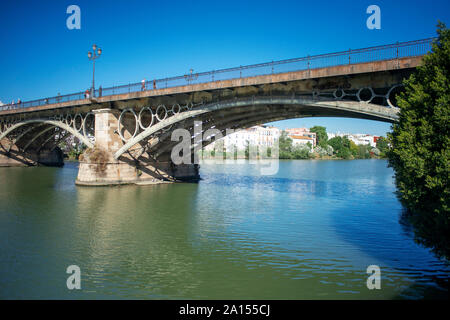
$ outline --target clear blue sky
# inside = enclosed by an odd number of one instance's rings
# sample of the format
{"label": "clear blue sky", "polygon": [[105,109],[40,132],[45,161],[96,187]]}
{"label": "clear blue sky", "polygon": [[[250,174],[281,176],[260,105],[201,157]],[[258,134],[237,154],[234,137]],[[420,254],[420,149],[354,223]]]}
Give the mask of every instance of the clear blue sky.
{"label": "clear blue sky", "polygon": [[[0,100],[6,103],[19,98],[23,101],[86,90],[92,83],[92,64],[88,61],[87,52],[95,42],[103,48],[103,54],[96,64],[96,84],[105,87],[139,81],[144,78],[149,79],[186,74],[191,67],[197,72],[282,59],[418,39],[435,36],[437,19],[450,25],[450,0],[418,1],[288,1],[284,0],[268,1],[264,0],[192,1],[108,1],[52,0],[26,1],[0,1]],[[291,127],[321,125],[326,126],[329,131],[360,132],[384,135],[391,125],[373,121],[346,119],[315,118],[291,120],[275,123],[280,127]],[[381,9],[381,30],[369,30],[366,26],[366,7],[376,3]],[[66,28],[67,6],[75,4],[81,8],[81,30],[70,30]]]}

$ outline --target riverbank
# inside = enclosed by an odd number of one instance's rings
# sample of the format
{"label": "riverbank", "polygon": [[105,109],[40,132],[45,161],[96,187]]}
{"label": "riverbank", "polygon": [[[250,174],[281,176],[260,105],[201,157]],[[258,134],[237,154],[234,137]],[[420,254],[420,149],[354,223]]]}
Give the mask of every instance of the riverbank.
{"label": "riverbank", "polygon": [[[362,158],[354,157],[352,156],[348,158],[339,157],[334,155],[330,156],[311,155],[305,158],[299,157],[300,158],[282,157],[275,158],[277,157],[270,158],[257,156],[251,160],[266,160],[271,159],[276,160],[274,159],[285,160],[368,160],[372,159],[383,160],[388,160],[384,157],[370,156],[372,157]],[[213,156],[209,154],[202,154],[204,155],[199,154],[199,159],[210,160],[249,160],[249,157],[242,156],[234,157],[230,154],[220,156],[216,155]]]}

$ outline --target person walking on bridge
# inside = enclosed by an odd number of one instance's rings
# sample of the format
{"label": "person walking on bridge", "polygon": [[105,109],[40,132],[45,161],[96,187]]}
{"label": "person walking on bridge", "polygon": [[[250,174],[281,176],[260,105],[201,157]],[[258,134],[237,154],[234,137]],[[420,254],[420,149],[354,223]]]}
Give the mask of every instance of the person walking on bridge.
{"label": "person walking on bridge", "polygon": [[145,86],[146,81],[144,78],[141,82],[141,91],[145,91],[146,89],[146,84]]}

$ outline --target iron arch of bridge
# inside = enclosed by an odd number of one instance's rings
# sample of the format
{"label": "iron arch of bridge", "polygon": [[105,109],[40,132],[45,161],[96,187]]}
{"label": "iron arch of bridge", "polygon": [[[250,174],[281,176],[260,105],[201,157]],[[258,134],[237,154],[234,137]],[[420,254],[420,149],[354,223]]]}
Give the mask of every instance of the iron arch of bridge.
{"label": "iron arch of bridge", "polygon": [[[273,111],[255,115],[248,114],[244,116],[241,115],[239,121],[235,121],[227,119],[216,123],[210,124],[202,128],[201,134],[204,138],[201,139],[201,144],[200,148],[203,148],[217,140],[216,133],[220,133],[219,139],[224,137],[231,133],[236,132],[235,130],[245,129],[264,122],[270,122],[298,118],[302,118],[309,117],[300,111],[291,109],[284,112],[282,114],[274,115]],[[166,136],[164,140],[160,140],[160,143],[164,141],[164,145],[160,148],[156,149],[156,158],[162,154],[171,150],[173,146],[180,142],[178,141],[171,141],[170,137]],[[193,137],[191,140],[191,145],[190,149],[194,150],[199,148],[198,143]],[[207,136],[206,139],[204,136],[207,132],[214,133],[214,135]]]}
{"label": "iron arch of bridge", "polygon": [[[93,148],[94,144],[85,136],[71,126],[63,122],[54,120],[44,119],[27,119],[29,120],[24,120],[14,123],[10,126],[4,131],[0,135],[0,140],[6,137],[14,131],[21,127],[26,126],[32,124],[45,125],[43,124],[49,125],[54,127],[58,127],[68,132],[77,138],[89,148]],[[23,134],[18,137],[21,138]]]}
{"label": "iron arch of bridge", "polygon": [[[263,108],[267,106],[279,106],[290,107],[294,109],[299,109],[281,116],[269,112],[266,116],[257,118],[260,123],[274,121],[271,119],[281,120],[296,117],[302,117],[302,109],[309,108],[305,116],[338,117],[345,117],[375,120],[392,123],[397,121],[399,109],[395,107],[388,107],[364,102],[360,102],[341,100],[333,100],[317,97],[265,97],[253,97],[216,102],[198,106],[190,110],[176,114],[154,125],[149,127],[126,142],[114,155],[114,159],[119,159],[123,154],[142,141],[147,139],[156,133],[162,130],[167,130],[173,126],[184,122],[188,123],[190,118],[201,120],[210,114],[212,117],[220,111],[223,119],[227,118],[226,114],[228,110],[231,111],[241,108],[243,117],[248,116],[245,109],[250,106],[255,113],[255,108]],[[248,119],[248,124],[254,124],[256,118],[250,116]],[[239,121],[241,127],[246,128],[246,122]]]}
{"label": "iron arch of bridge", "polygon": [[[230,116],[226,118],[215,121],[207,121],[205,125],[202,126],[201,133],[202,138],[206,132],[212,130],[221,132],[219,139],[229,134],[229,128],[233,133],[235,130],[244,129],[259,124],[263,121],[266,122],[270,122],[295,118],[309,117],[297,109],[290,108],[282,111],[266,110],[263,112],[258,112],[256,115],[251,112],[245,115],[241,114]],[[144,144],[136,148],[131,148],[127,151],[132,157],[136,159],[145,152],[148,152],[152,154],[154,158],[157,158],[164,153],[172,150],[173,146],[180,142],[178,141],[171,141],[172,130],[167,130],[154,139],[151,139],[148,144]],[[183,128],[193,132],[194,120],[186,119],[190,122],[184,123],[179,122],[173,129]],[[201,147],[204,147],[213,142],[216,140],[206,138],[208,139],[202,139]],[[191,150],[198,148],[196,137],[191,137]],[[200,118],[196,118],[195,121],[204,120]],[[136,156],[134,151],[138,151]]]}

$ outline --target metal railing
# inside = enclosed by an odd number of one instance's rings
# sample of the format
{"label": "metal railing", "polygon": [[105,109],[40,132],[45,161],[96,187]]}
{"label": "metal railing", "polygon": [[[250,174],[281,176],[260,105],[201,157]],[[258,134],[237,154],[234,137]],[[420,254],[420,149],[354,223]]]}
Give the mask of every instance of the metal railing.
{"label": "metal railing", "polygon": [[[140,82],[126,85],[116,86],[95,90],[94,95],[96,97],[167,88],[203,83],[240,78],[315,69],[345,65],[396,59],[408,57],[422,56],[431,50],[433,41],[437,38],[427,38],[427,39],[398,43],[393,44],[339,52],[270,62],[224,69],[160,79],[146,81],[144,85]],[[33,107],[64,102],[86,99],[85,91],[71,94],[12,104],[9,104],[0,106],[0,111]]]}

